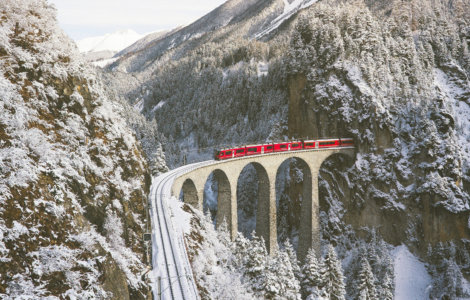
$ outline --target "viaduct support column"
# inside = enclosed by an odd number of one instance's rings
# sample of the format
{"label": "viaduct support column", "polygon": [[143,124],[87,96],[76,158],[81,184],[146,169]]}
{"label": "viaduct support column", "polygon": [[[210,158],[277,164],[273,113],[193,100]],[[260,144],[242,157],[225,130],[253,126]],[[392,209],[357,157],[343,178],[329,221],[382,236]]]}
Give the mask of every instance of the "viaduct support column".
{"label": "viaduct support column", "polygon": [[203,212],[203,205],[204,189],[204,185],[201,189],[200,187],[197,192],[198,196],[198,202],[196,208],[202,212]]}
{"label": "viaduct support column", "polygon": [[218,183],[218,203],[216,221],[216,225],[217,229],[225,220],[232,239],[234,238],[237,232],[237,218],[236,195],[236,185],[234,190],[232,187],[232,185],[225,174],[221,170],[217,170],[213,173]]}
{"label": "viaduct support column", "polygon": [[256,226],[256,234],[264,238],[266,247],[269,254],[274,254],[277,250],[277,219],[276,204],[275,181],[276,172],[274,175],[270,174],[269,175],[265,172],[258,171],[258,202]]}
{"label": "viaduct support column", "polygon": [[307,172],[304,177],[303,198],[301,212],[301,217],[298,248],[297,254],[300,261],[304,261],[308,251],[311,248],[315,249],[317,257],[320,257],[320,230],[318,188],[318,179],[319,167],[313,166],[310,165],[311,172]]}

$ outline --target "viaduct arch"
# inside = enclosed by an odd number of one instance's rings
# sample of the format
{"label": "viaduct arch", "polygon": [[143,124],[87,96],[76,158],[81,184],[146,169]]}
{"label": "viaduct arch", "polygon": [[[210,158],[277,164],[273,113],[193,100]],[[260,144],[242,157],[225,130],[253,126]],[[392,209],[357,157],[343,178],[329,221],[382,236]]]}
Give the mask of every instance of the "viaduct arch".
{"label": "viaduct arch", "polygon": [[256,218],[256,233],[264,238],[268,252],[273,254],[277,249],[277,225],[276,196],[275,186],[277,172],[283,162],[291,158],[295,158],[304,162],[308,167],[310,172],[304,178],[305,183],[312,182],[304,185],[304,192],[305,198],[302,202],[301,213],[301,219],[299,231],[298,258],[302,260],[306,255],[309,248],[313,246],[319,256],[320,245],[319,203],[318,196],[318,176],[321,165],[328,157],[334,154],[343,154],[354,159],[355,152],[353,147],[344,147],[340,148],[318,149],[285,152],[243,157],[224,161],[215,161],[192,170],[178,177],[174,181],[171,192],[173,196],[178,197],[183,190],[183,201],[201,210],[203,206],[203,197],[205,182],[212,172],[219,184],[218,199],[218,207],[216,221],[216,227],[225,219],[232,239],[236,236],[238,227],[237,204],[237,183],[242,170],[251,163],[255,168],[258,175],[258,204]]}

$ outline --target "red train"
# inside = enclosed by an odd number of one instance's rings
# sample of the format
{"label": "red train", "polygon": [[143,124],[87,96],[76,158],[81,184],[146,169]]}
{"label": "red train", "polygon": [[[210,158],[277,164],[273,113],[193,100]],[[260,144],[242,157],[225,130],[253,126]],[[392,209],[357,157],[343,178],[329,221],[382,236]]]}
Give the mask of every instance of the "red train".
{"label": "red train", "polygon": [[341,138],[337,139],[308,140],[295,141],[257,145],[249,145],[242,147],[227,149],[216,150],[214,154],[214,160],[223,160],[238,157],[263,154],[275,152],[294,151],[308,149],[314,149],[329,148],[353,146],[354,144],[353,139],[349,138]]}

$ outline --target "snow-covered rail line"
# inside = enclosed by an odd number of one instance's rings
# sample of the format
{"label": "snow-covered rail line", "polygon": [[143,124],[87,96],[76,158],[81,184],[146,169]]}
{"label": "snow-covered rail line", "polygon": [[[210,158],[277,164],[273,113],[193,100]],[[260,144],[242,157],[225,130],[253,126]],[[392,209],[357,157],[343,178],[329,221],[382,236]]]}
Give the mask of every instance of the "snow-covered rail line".
{"label": "snow-covered rail line", "polygon": [[181,232],[176,231],[172,223],[168,206],[167,201],[171,196],[171,187],[173,182],[176,177],[197,167],[205,163],[199,163],[175,169],[154,179],[149,199],[151,205],[153,253],[152,257],[154,282],[153,287],[153,292],[155,299],[199,299],[192,272],[186,253],[184,242],[184,238]]}

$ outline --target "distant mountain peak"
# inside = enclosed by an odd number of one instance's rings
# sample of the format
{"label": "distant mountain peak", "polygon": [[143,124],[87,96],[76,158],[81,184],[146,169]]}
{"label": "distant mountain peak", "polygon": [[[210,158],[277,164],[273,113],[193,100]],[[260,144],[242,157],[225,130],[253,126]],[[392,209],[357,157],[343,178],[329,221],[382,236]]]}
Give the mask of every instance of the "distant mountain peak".
{"label": "distant mountain peak", "polygon": [[117,52],[122,50],[131,45],[144,36],[130,29],[122,29],[124,30],[119,30],[113,33],[109,33],[101,36],[91,37],[87,38],[77,41],[77,45],[81,53],[82,52],[93,52],[108,51]]}

